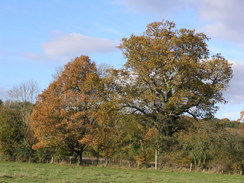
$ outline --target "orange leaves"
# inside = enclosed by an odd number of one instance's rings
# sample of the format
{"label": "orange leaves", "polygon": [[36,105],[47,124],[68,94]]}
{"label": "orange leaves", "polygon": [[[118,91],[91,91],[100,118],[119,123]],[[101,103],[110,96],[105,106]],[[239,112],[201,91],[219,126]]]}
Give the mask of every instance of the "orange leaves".
{"label": "orange leaves", "polygon": [[[110,84],[108,78],[101,78],[98,76],[95,64],[91,62],[89,58],[85,56],[82,56],[69,63],[64,67],[64,70],[54,82],[39,96],[38,101],[33,111],[31,118],[31,126],[38,141],[33,147],[35,149],[46,147],[57,147],[64,146],[70,149],[69,151],[77,153],[77,151],[82,152],[85,146],[90,146],[101,149],[111,148],[114,146],[113,142],[117,142],[114,139],[118,138],[118,132],[114,125],[117,116],[116,103],[112,102],[108,96],[111,97]],[[110,149],[107,153],[111,151]]]}
{"label": "orange leaves", "polygon": [[[86,56],[77,57],[66,65],[63,71],[59,76],[39,97],[33,111],[31,118],[31,125],[39,142],[35,147],[48,146],[63,144],[72,146],[73,150],[78,148],[82,151],[85,145],[96,146],[100,148],[110,146],[117,141],[119,141],[119,129],[123,127],[118,125],[118,121],[121,122],[121,118],[131,114],[130,124],[134,120],[142,125],[137,132],[143,132],[138,141],[149,141],[160,133],[166,136],[170,136],[181,127],[177,120],[186,113],[190,114],[195,118],[199,117],[210,118],[216,110],[215,104],[219,102],[223,102],[222,92],[227,86],[232,74],[230,64],[222,57],[218,55],[210,58],[206,42],[208,40],[207,36],[201,33],[196,33],[195,30],[181,29],[177,30],[173,22],[165,21],[149,24],[144,34],[140,36],[131,35],[131,38],[123,38],[119,47],[122,51],[127,60],[124,68],[120,70],[111,69],[109,73],[102,76],[99,75],[95,64]],[[149,129],[148,131],[141,129],[144,127]]]}
{"label": "orange leaves", "polygon": [[[65,66],[64,71],[59,76],[39,97],[35,107],[31,116],[31,126],[39,142],[32,148],[39,148],[47,146],[56,146],[61,143],[67,143],[76,144],[86,135],[90,133],[90,130],[96,122],[96,111],[100,103],[99,93],[102,88],[99,77],[96,73],[96,67],[94,63],[90,61],[89,57],[85,56],[81,56],[76,58]],[[73,148],[79,148],[79,146]]]}
{"label": "orange leaves", "polygon": [[92,145],[93,142],[95,142],[94,136],[91,134],[86,134],[82,139],[78,140],[80,144],[83,144]]}

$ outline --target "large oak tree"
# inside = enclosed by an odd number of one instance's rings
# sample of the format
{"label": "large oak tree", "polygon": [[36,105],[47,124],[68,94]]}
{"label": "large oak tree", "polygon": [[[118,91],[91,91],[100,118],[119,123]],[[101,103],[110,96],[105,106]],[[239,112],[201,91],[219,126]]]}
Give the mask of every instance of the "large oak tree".
{"label": "large oak tree", "polygon": [[117,85],[117,98],[121,104],[121,107],[126,108],[128,112],[138,113],[144,115],[144,120],[140,120],[146,125],[155,127],[164,135],[171,135],[178,129],[177,120],[183,114],[188,114],[196,118],[211,118],[217,109],[216,104],[225,101],[222,95],[223,90],[227,87],[232,75],[232,71],[231,66],[226,59],[219,54],[210,56],[207,46],[208,37],[202,33],[196,33],[195,30],[181,29],[177,30],[173,22],[165,21],[150,23],[145,32],[141,36],[132,35],[128,38],[123,38],[119,47],[122,51],[127,61],[124,69],[118,70],[114,70],[114,81]]}

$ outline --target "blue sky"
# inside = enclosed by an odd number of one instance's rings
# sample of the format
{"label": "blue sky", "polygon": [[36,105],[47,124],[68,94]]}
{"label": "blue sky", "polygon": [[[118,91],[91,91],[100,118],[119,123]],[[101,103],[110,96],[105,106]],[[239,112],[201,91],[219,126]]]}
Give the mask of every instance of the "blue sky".
{"label": "blue sky", "polygon": [[165,19],[175,22],[178,28],[184,28],[195,29],[199,32],[205,32],[211,39],[209,42],[209,48],[212,54],[220,53],[233,64],[234,76],[227,91],[224,94],[229,102],[227,104],[221,105],[216,117],[221,118],[229,118],[233,120],[238,119],[240,110],[244,110],[244,48],[244,26],[243,22],[244,18],[244,1],[242,0],[169,0],[58,0],[0,0],[0,98],[6,98],[8,90],[21,83],[31,80],[37,81],[42,90],[48,87],[51,81],[56,68],[65,64],[76,56],[84,54],[89,55],[97,64],[106,63],[118,68],[122,66],[125,62],[120,50],[115,48],[123,37],[128,37],[132,34],[140,35],[144,32],[147,24]]}

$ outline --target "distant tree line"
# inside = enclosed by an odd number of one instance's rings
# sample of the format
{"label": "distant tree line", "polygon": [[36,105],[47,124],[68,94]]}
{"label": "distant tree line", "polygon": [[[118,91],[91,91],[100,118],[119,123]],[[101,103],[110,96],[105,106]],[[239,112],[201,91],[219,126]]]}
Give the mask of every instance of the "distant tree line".
{"label": "distant tree line", "polygon": [[210,56],[206,41],[209,40],[205,34],[186,29],[176,29],[173,22],[163,21],[149,24],[144,34],[140,36],[131,35],[129,39],[125,37],[119,47],[122,51],[127,61],[122,69],[115,69],[104,65],[97,68],[96,64],[87,56],[81,56],[76,58],[55,74],[54,81],[34,100],[38,91],[36,83],[30,82],[17,86],[10,91],[11,99],[0,103],[0,149],[1,157],[7,160],[20,161],[46,162],[52,160],[61,161],[69,157],[81,164],[84,156],[104,158],[107,165],[113,159],[119,162],[127,160],[131,165],[139,167],[150,166],[150,162],[154,162],[154,167],[171,167],[186,168],[190,166],[199,169],[207,169],[220,171],[241,172],[244,167],[244,127],[243,123],[226,119],[219,120],[214,118],[214,114],[217,110],[217,103],[226,102],[221,93],[227,88],[232,75],[231,66],[226,59],[219,54]]}

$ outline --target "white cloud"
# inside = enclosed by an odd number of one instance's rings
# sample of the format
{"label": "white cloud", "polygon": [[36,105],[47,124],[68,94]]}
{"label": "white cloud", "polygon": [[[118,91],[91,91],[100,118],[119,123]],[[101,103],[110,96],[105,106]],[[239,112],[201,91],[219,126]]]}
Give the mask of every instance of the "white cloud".
{"label": "white cloud", "polygon": [[224,92],[224,95],[229,104],[240,104],[244,102],[244,66],[244,62],[234,61],[232,61],[233,65],[232,64],[233,72],[233,77],[231,81],[230,80],[230,85],[228,89]]}
{"label": "white cloud", "polygon": [[54,56],[70,56],[79,54],[96,53],[105,53],[110,52],[115,50],[116,46],[118,46],[117,42],[106,39],[101,38],[91,37],[79,34],[80,33],[72,33],[70,34],[65,34],[58,37],[56,37],[43,44],[43,48],[44,52],[45,55]]}
{"label": "white cloud", "polygon": [[58,32],[57,34],[55,33],[53,38],[43,44],[42,47],[43,48],[42,53],[36,54],[38,53],[25,53],[24,56],[32,60],[43,61],[47,61],[56,60],[63,61],[83,54],[102,53],[107,53],[112,52],[116,50],[116,46],[120,45],[119,44],[118,42],[107,39],[86,36],[78,33],[62,34],[62,32]]}
{"label": "white cloud", "polygon": [[244,47],[244,38],[243,34],[244,30],[244,25],[242,21],[244,20],[244,13],[243,9],[244,5],[244,0],[203,0],[199,1],[193,0],[149,0],[124,0],[120,1],[127,9],[147,13],[154,13],[159,16],[166,15],[175,15],[180,11],[186,8],[192,9],[196,10],[197,16],[206,23],[202,30],[213,38],[218,38],[236,43]]}
{"label": "white cloud", "polygon": [[186,3],[186,1],[182,0],[142,0],[125,0],[121,1],[117,0],[113,1],[118,4],[122,4],[128,9],[131,11],[138,11],[142,12],[153,13],[157,14],[162,15],[166,13],[170,13],[173,11],[179,10],[185,7]]}
{"label": "white cloud", "polygon": [[244,5],[244,1],[242,0],[204,0],[196,2],[197,1],[189,0],[193,3],[191,4],[196,7],[198,11],[198,14],[200,18],[209,22],[205,27],[205,31],[213,37],[235,42],[243,46],[244,46],[243,42],[244,40],[243,31],[244,33],[244,25],[242,22],[244,19],[244,13],[243,9]]}

